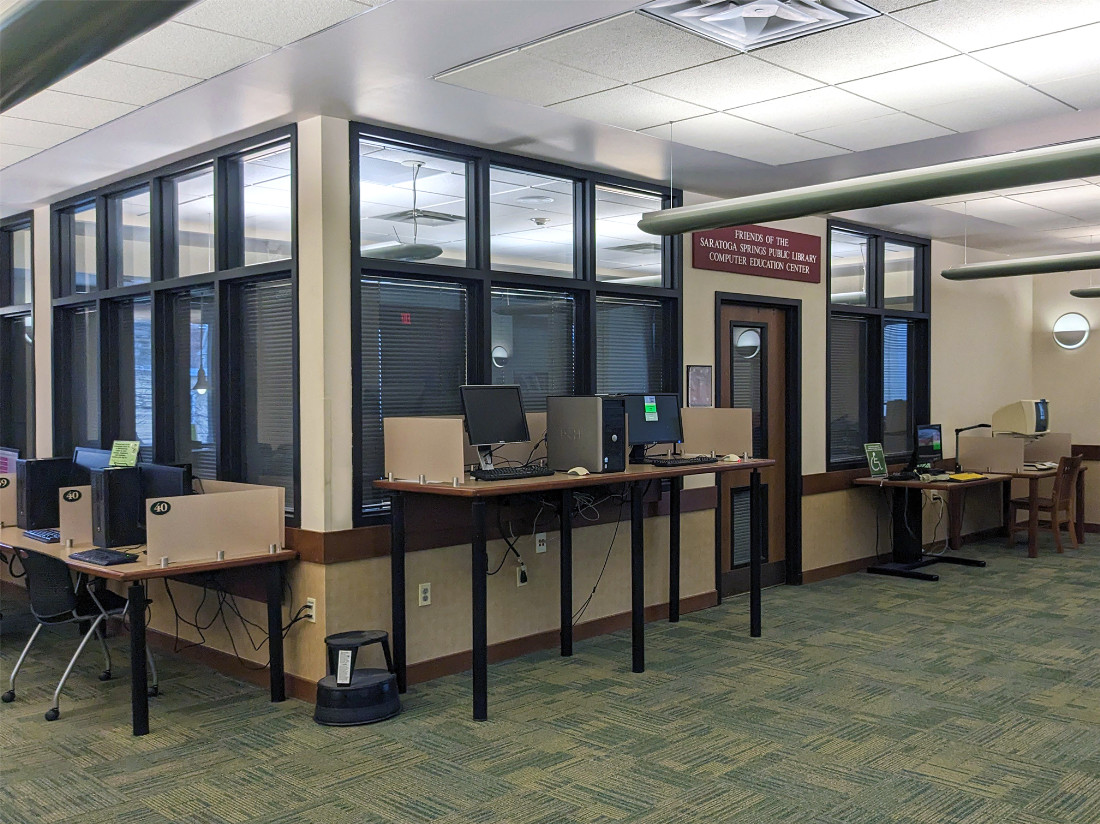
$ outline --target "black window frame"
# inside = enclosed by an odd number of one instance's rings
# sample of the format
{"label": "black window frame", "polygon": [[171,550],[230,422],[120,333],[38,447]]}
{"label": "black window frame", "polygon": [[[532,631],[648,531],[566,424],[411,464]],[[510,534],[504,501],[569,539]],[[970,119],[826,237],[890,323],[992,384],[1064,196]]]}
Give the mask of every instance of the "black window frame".
{"label": "black window frame", "polygon": [[[682,393],[683,356],[682,351],[682,239],[678,236],[662,237],[662,270],[666,276],[663,286],[641,286],[596,280],[595,247],[595,202],[597,185],[661,198],[662,208],[682,205],[682,191],[646,182],[401,131],[351,121],[349,129],[352,290],[351,322],[352,330],[353,524],[359,526],[388,523],[391,517],[385,508],[364,509],[363,448],[361,278],[393,278],[444,282],[462,285],[468,290],[467,381],[474,384],[492,382],[491,341],[491,296],[493,287],[531,289],[572,294],[576,313],[575,390],[578,394],[595,394],[597,378],[596,297],[614,297],[660,301],[664,312],[664,358],[661,367],[663,391]],[[360,184],[359,140],[376,141],[404,149],[438,155],[467,164],[467,266],[371,259],[360,254]],[[570,278],[493,269],[491,260],[490,167],[499,167],[572,180],[574,185],[574,276]]]}
{"label": "black window frame", "polygon": [[[35,289],[34,262],[34,243],[35,235],[33,212],[22,212],[0,220],[0,321],[14,320],[30,316],[32,332],[37,336],[37,325],[34,311]],[[29,229],[31,245],[29,302],[18,304],[11,303],[13,290],[14,264],[14,232]],[[0,445],[20,447],[22,457],[34,457],[36,447],[36,415],[32,415],[27,422],[27,442],[24,449],[23,445],[2,443],[4,430],[0,428]],[[36,399],[35,348],[32,344],[30,375],[25,389],[31,409],[35,408]],[[1,403],[6,403],[7,392]]]}
{"label": "black window frame", "polygon": [[[867,459],[861,455],[833,461],[833,431],[831,420],[833,378],[831,370],[835,323],[838,319],[859,318],[868,324],[867,342],[866,395],[861,401],[868,423],[867,442],[884,442],[884,351],[883,337],[885,324],[892,320],[907,321],[916,338],[911,342],[907,365],[912,392],[907,427],[910,432],[916,424],[928,422],[930,412],[931,240],[841,220],[829,220],[827,224],[826,247],[826,310],[827,314],[826,357],[826,432],[825,451],[827,471],[842,471],[864,467]],[[867,306],[832,303],[832,242],[834,230],[868,237],[870,249],[867,282]],[[916,247],[912,310],[888,309],[884,307],[884,248],[889,241]],[[912,446],[886,453],[889,461],[909,458]]]}
{"label": "black window frame", "polygon": [[[288,504],[287,526],[297,526],[301,521],[301,431],[300,427],[298,273],[298,128],[294,124],[258,134],[164,166],[157,167],[50,205],[52,306],[55,314],[76,305],[94,305],[98,311],[100,341],[99,442],[110,444],[119,419],[118,403],[110,383],[116,367],[112,345],[112,304],[124,298],[152,297],[154,461],[174,462],[172,390],[162,378],[170,371],[170,352],[164,348],[166,303],[171,293],[208,285],[214,288],[217,313],[211,350],[219,356],[213,363],[219,385],[233,385],[236,363],[224,342],[240,340],[236,319],[230,315],[228,295],[233,288],[246,282],[282,278],[290,279],[293,297],[294,370],[293,379],[294,495]],[[288,143],[291,149],[291,258],[243,266],[244,234],[240,168],[240,158],[259,149]],[[173,178],[204,165],[213,166],[215,206],[215,271],[179,277],[176,272],[175,205],[165,194]],[[148,185],[150,196],[150,283],[115,286],[116,268],[107,265],[118,246],[120,221],[108,219],[114,199]],[[73,294],[71,263],[72,238],[71,221],[65,218],[75,208],[93,201],[97,207],[97,292]],[[233,393],[222,392],[216,410],[219,434],[217,463],[219,479],[238,480],[243,462],[237,452],[243,447],[231,428],[242,419],[232,408]],[[53,370],[55,384],[70,368],[59,338],[61,331],[55,324]],[[57,443],[65,442],[66,404],[54,393],[54,436]]]}

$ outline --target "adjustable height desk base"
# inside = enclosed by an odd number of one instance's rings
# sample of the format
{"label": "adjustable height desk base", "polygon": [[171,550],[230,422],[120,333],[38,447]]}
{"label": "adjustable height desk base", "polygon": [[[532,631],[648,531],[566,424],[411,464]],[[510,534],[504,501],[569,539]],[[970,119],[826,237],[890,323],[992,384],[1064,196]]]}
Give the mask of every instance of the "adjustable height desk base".
{"label": "adjustable height desk base", "polygon": [[935,574],[916,571],[920,568],[941,562],[974,567],[986,567],[986,562],[982,560],[961,557],[947,556],[923,555],[919,560],[906,563],[894,562],[868,567],[866,571],[871,574],[883,575],[929,581],[939,581],[939,576]]}

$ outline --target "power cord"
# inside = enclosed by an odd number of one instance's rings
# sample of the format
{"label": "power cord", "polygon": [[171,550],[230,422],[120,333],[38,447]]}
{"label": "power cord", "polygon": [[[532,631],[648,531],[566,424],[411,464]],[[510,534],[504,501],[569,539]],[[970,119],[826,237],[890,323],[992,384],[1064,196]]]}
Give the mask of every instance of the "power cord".
{"label": "power cord", "polygon": [[576,626],[583,616],[591,602],[605,573],[615,542],[622,518],[622,510],[627,497],[624,493],[620,498],[618,518],[616,520],[612,538],[599,574],[589,595],[575,613],[572,618],[572,625]]}

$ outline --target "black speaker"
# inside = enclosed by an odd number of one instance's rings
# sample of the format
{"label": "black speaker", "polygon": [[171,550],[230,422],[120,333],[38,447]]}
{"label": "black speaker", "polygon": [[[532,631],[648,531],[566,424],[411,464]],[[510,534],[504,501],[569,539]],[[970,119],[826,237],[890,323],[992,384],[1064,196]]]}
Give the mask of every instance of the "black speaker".
{"label": "black speaker", "polygon": [[59,491],[62,487],[75,485],[73,464],[70,458],[51,458],[47,459],[18,459],[16,466],[17,523],[21,529],[46,529],[59,527]]}
{"label": "black speaker", "polygon": [[144,498],[142,490],[142,476],[139,467],[109,467],[91,470],[92,528],[93,543],[100,547],[114,547],[145,543],[144,512]]}

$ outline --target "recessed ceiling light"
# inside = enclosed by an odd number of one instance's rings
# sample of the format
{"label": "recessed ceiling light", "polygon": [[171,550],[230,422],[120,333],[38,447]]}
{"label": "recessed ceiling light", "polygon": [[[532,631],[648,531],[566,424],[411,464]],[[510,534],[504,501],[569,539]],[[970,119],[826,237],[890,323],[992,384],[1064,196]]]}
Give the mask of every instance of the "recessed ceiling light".
{"label": "recessed ceiling light", "polygon": [[547,204],[555,202],[552,197],[546,196],[528,195],[530,196],[524,196],[517,198],[517,202],[528,204]]}
{"label": "recessed ceiling light", "polygon": [[464,217],[423,209],[411,209],[398,212],[378,215],[377,219],[386,221],[418,224],[428,226],[438,226],[447,225],[464,221]]}
{"label": "recessed ceiling light", "polygon": [[859,20],[880,16],[878,11],[856,0],[655,0],[641,8],[642,12],[741,51],[748,51]]}

